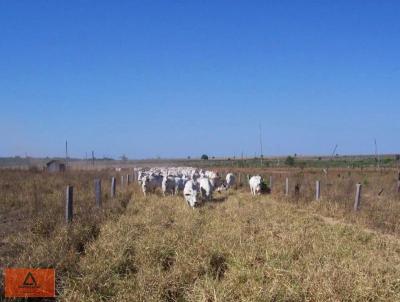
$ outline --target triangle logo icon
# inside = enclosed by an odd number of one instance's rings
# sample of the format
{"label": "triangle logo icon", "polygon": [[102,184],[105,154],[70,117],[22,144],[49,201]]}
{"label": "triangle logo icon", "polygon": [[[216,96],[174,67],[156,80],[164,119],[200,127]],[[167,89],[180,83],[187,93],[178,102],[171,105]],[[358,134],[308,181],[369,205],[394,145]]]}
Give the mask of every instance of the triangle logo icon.
{"label": "triangle logo icon", "polygon": [[32,273],[30,272],[29,271],[25,278],[23,284],[24,287],[37,287],[37,284],[35,279]]}

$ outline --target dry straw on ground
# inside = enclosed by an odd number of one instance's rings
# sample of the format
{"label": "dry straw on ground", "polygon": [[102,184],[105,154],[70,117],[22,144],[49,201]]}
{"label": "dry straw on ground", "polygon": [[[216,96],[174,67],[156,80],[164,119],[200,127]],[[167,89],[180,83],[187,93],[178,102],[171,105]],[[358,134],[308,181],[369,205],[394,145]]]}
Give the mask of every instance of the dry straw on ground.
{"label": "dry straw on ground", "polygon": [[[2,267],[54,267],[57,271],[58,300],[66,301],[400,301],[400,286],[399,197],[394,188],[396,179],[393,171],[380,172],[356,170],[330,171],[326,176],[318,170],[240,170],[244,181],[246,174],[260,173],[275,178],[271,196],[251,197],[246,184],[226,194],[215,194],[216,199],[193,211],[185,204],[182,197],[142,196],[136,184],[119,191],[116,199],[109,198],[111,176],[121,176],[112,171],[75,171],[55,175],[32,171],[0,171],[0,240],[0,262]],[[75,189],[75,217],[72,225],[66,226],[64,220],[65,187],[70,183]],[[93,182],[95,178],[103,178],[103,210],[95,207]],[[362,207],[358,213],[352,212],[356,182],[363,183]],[[321,202],[314,201],[314,186],[317,179],[321,180]],[[283,196],[284,178],[290,176],[291,191],[289,197]],[[297,197],[293,189],[295,183],[300,184],[300,193]]]}
{"label": "dry straw on ground", "polygon": [[79,276],[67,279],[61,299],[65,301],[348,301],[398,301],[400,297],[400,244],[398,239],[368,232],[357,226],[329,223],[316,215],[290,204],[278,202],[267,196],[251,198],[248,193],[233,193],[223,202],[206,204],[203,208],[192,210],[180,198],[151,196],[146,198],[137,196],[130,204],[126,213],[116,222],[110,222],[102,226],[100,236],[90,246],[81,261]]}

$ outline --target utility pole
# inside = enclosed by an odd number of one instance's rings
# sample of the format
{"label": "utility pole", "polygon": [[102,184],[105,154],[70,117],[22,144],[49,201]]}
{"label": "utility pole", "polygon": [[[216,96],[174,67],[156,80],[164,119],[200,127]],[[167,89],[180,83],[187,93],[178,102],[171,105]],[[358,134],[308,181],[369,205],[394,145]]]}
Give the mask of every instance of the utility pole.
{"label": "utility pole", "polygon": [[338,147],[338,145],[336,144],[331,156],[331,158],[333,158],[335,154]]}
{"label": "utility pole", "polygon": [[92,166],[94,166],[94,162],[95,160],[94,155],[94,151],[92,151]]}
{"label": "utility pole", "polygon": [[263,164],[263,152],[262,137],[262,133],[261,122],[259,125],[259,132],[260,148],[260,157],[261,167]]}
{"label": "utility pole", "polygon": [[376,139],[374,139],[375,149],[375,154],[377,163],[377,167],[379,170],[380,166],[380,159],[378,154],[378,150],[377,143]]}
{"label": "utility pole", "polygon": [[[331,156],[330,160],[332,161],[334,157],[338,147],[338,144],[336,144],[331,155]],[[328,160],[327,163],[326,167],[325,171],[326,169],[325,175],[327,178],[327,174],[329,167]]]}
{"label": "utility pole", "polygon": [[68,143],[66,139],[65,146],[65,155],[66,165],[68,165]]}

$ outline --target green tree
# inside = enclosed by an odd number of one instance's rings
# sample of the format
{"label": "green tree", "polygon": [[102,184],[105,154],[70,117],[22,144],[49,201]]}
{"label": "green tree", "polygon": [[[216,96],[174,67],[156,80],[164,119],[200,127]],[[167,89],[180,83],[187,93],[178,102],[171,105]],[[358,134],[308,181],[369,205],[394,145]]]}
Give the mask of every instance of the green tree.
{"label": "green tree", "polygon": [[292,156],[288,156],[285,161],[285,164],[289,166],[294,166],[295,162],[295,160]]}
{"label": "green tree", "polygon": [[201,156],[201,160],[208,160],[208,158],[209,160],[208,155],[204,154]]}

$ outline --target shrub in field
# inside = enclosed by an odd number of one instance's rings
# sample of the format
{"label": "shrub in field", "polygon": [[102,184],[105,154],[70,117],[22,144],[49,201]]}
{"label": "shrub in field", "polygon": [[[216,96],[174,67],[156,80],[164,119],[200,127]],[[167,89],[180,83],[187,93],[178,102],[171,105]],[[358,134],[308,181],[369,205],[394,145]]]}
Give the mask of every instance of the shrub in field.
{"label": "shrub in field", "polygon": [[208,155],[204,154],[201,156],[201,160],[208,160],[208,158],[209,160]]}
{"label": "shrub in field", "polygon": [[292,156],[288,156],[285,160],[285,165],[290,166],[294,166],[295,162],[295,160]]}

